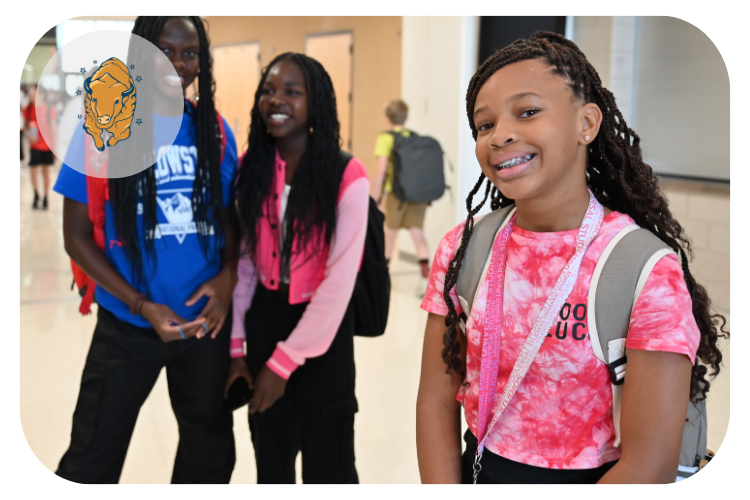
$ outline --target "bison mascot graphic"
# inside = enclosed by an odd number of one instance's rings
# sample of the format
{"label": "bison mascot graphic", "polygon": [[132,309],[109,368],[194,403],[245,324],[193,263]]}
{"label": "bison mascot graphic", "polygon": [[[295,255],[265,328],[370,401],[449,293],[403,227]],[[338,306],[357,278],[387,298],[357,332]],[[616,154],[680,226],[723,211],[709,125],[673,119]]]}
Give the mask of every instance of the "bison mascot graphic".
{"label": "bison mascot graphic", "polygon": [[130,128],[133,118],[136,105],[136,91],[134,83],[126,65],[118,59],[113,57],[103,62],[93,75],[85,80],[84,87],[86,92],[85,103],[86,117],[83,129],[93,138],[96,147],[99,151],[103,151],[105,146],[101,136],[102,130],[107,130],[113,134],[107,141],[107,145],[111,147],[130,136]]}

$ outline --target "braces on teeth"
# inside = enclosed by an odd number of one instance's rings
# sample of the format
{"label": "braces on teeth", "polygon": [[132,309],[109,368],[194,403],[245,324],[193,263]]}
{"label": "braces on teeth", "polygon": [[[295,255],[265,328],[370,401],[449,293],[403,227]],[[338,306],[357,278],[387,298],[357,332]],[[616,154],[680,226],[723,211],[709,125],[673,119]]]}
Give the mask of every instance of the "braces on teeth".
{"label": "braces on teeth", "polygon": [[510,168],[517,165],[524,163],[530,160],[533,156],[532,154],[518,157],[507,160],[495,166],[497,169],[501,169]]}

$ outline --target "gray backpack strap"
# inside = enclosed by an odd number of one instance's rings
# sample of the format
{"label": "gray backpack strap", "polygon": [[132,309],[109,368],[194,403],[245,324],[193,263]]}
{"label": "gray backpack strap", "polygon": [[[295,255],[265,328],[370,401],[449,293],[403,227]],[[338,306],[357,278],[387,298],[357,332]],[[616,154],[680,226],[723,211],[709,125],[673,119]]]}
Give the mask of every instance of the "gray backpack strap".
{"label": "gray backpack strap", "polygon": [[[608,365],[613,394],[613,418],[616,436],[615,447],[620,444],[620,417],[622,390],[626,369],[625,343],[633,308],[653,268],[660,259],[673,251],[650,231],[631,225],[620,231],[606,247],[597,264],[590,285],[588,299],[589,335],[593,350],[597,358]],[[678,469],[676,473],[676,480],[680,480],[697,472],[707,451],[707,419],[705,399],[696,404],[690,403],[683,432]]]}
{"label": "gray backpack strap", "polygon": [[677,472],[677,481],[691,476],[697,472],[701,466],[701,462],[707,454],[707,421],[706,400],[704,399],[695,404],[691,402],[688,406],[687,419],[684,427]]}
{"label": "gray backpack strap", "polygon": [[622,229],[609,243],[600,257],[591,280],[588,297],[589,334],[593,349],[597,358],[610,366],[610,377],[613,383],[622,383],[622,377],[617,376],[616,370],[618,366],[611,365],[618,362],[621,356],[610,353],[610,343],[617,340],[624,340],[627,335],[632,310],[654,265],[665,255],[673,252],[668,246],[650,231],[632,225]]}
{"label": "gray backpack strap", "polygon": [[476,221],[471,236],[467,245],[456,285],[456,289],[463,312],[468,319],[475,297],[485,273],[486,268],[490,261],[491,250],[496,236],[500,230],[510,218],[515,209],[515,205],[511,205],[492,212]]}
{"label": "gray backpack strap", "polygon": [[657,237],[650,232],[635,225],[631,225],[622,229],[609,243],[600,257],[590,283],[588,297],[588,322],[589,336],[593,351],[598,359],[607,364],[612,389],[613,405],[613,422],[615,430],[614,446],[620,446],[620,419],[622,392],[626,368],[625,344],[632,311],[650,273],[657,261],[672,250]]}

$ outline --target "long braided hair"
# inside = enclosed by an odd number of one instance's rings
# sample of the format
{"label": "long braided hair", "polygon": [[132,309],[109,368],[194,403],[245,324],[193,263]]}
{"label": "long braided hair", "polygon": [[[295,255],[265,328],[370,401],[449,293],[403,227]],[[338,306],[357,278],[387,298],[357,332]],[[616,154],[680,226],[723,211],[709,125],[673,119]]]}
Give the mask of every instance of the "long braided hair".
{"label": "long braided hair", "polygon": [[[560,35],[549,32],[536,32],[528,39],[520,39],[506,47],[497,51],[482,64],[471,79],[466,97],[468,119],[475,141],[478,133],[473,118],[476,98],[484,83],[500,68],[518,61],[535,59],[547,62],[555,73],[563,79],[575,97],[587,103],[596,103],[604,114],[599,133],[589,146],[586,169],[588,186],[600,202],[612,210],[629,215],[641,227],[649,230],[663,241],[679,255],[686,284],[692,300],[692,311],[701,334],[696,361],[692,369],[690,397],[694,402],[704,398],[711,384],[705,379],[710,366],[713,378],[719,373],[723,355],[717,347],[718,337],[729,338],[724,316],[711,313],[711,302],[704,287],[696,283],[687,264],[693,257],[691,241],[670,211],[667,201],[650,166],[643,162],[639,136],[627,126],[611,92],[604,87],[596,71],[576,44]],[[456,328],[458,316],[449,291],[456,285],[467,244],[472,234],[475,216],[491,195],[491,209],[495,210],[512,204],[514,200],[507,198],[487,180],[483,200],[472,209],[473,200],[486,178],[482,173],[466,200],[468,213],[459,248],[449,265],[444,287],[444,299],[449,310],[445,320],[443,359],[447,366],[447,373],[465,374],[465,368],[460,357],[460,345]]]}
{"label": "long braided hair", "polygon": [[[223,244],[224,228],[227,222],[223,206],[220,159],[221,137],[213,99],[215,85],[212,75],[212,60],[209,50],[209,41],[201,17],[187,16],[188,20],[195,26],[199,37],[199,51],[198,96],[196,109],[186,103],[185,112],[194,114],[197,158],[192,196],[192,209],[202,252],[208,257],[210,252],[214,253]],[[157,222],[156,184],[153,148],[146,148],[148,152],[138,160],[149,167],[137,174],[109,180],[109,195],[114,214],[115,227],[123,243],[123,248],[131,264],[134,282],[147,286],[148,281],[144,275],[144,264],[141,251],[142,245],[155,267],[157,263],[154,239]],[[161,16],[141,16],[136,19],[132,33],[156,45],[166,22],[173,17]],[[149,140],[153,140],[153,120],[149,113],[144,118],[138,133]],[[144,109],[153,109],[153,97],[147,93],[140,93],[138,106]],[[132,153],[132,149],[124,152],[114,147],[110,154],[110,161],[117,161],[118,155]],[[139,202],[142,206],[143,228],[139,232],[137,215]],[[210,228],[212,224],[215,237],[213,247],[209,248]]]}
{"label": "long braided hair", "polygon": [[[244,241],[254,259],[258,236],[255,226],[262,215],[263,205],[273,191],[273,183],[276,145],[274,137],[270,135],[262,118],[259,103],[269,70],[280,61],[289,60],[298,66],[303,73],[308,99],[308,125],[312,130],[305,150],[296,169],[292,182],[294,187],[291,191],[284,216],[284,225],[289,235],[294,234],[297,239],[297,248],[319,248],[323,245],[330,245],[336,226],[336,204],[343,166],[340,160],[340,127],[337,117],[336,100],[330,76],[319,62],[305,55],[296,53],[285,53],[274,58],[264,70],[256,91],[248,142],[248,150],[241,166],[237,188],[239,219]],[[281,266],[289,265],[292,259],[292,243],[294,238],[286,237],[281,248]]]}

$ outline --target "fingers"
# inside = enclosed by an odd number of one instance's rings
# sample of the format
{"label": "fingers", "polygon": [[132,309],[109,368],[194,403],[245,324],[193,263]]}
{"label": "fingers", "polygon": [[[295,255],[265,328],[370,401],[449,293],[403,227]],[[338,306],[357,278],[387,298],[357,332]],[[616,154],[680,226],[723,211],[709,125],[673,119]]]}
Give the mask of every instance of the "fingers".
{"label": "fingers", "polygon": [[179,340],[187,338],[189,334],[193,333],[192,330],[185,330],[184,327],[189,322],[164,305],[160,304],[156,306],[159,314],[158,322],[154,325],[157,332],[164,342]]}
{"label": "fingers", "polygon": [[196,338],[200,339],[206,336],[210,331],[210,320],[206,319],[200,323],[196,329],[196,335],[195,333]]}
{"label": "fingers", "polygon": [[213,289],[206,284],[202,284],[185,303],[185,305],[189,307],[195,304],[201,297],[205,295],[211,297],[213,294]]}
{"label": "fingers", "polygon": [[204,326],[206,319],[201,317],[191,322],[186,324],[180,325],[185,338],[189,338],[194,336],[200,338],[205,334],[206,330]]}
{"label": "fingers", "polygon": [[195,320],[189,322],[181,318],[179,320],[174,320],[169,323],[178,323],[176,324],[170,324],[163,329],[165,333],[167,333],[174,338],[169,339],[172,340],[181,340],[190,338],[196,336],[202,332],[206,332],[201,323],[205,322],[205,318],[200,317]]}
{"label": "fingers", "polygon": [[211,333],[211,339],[215,339],[218,334],[221,330],[225,322],[226,315],[225,317],[225,315],[220,318],[220,319],[218,323],[214,329]]}
{"label": "fingers", "polygon": [[261,394],[255,394],[249,403],[248,408],[249,413],[253,414],[257,412],[263,412],[271,406],[272,402],[269,404],[269,399],[267,395]]}
{"label": "fingers", "polygon": [[269,407],[270,407],[273,401],[269,402],[269,395],[265,387],[263,387],[263,384],[260,384],[257,391],[254,394],[248,405],[249,409],[248,410],[251,415],[257,412],[261,412],[265,411]]}
{"label": "fingers", "polygon": [[198,339],[210,334],[212,339],[217,336],[224,324],[229,306],[222,301],[213,296],[212,296],[204,309],[201,313],[201,316],[205,318],[204,324],[206,325],[205,331],[198,334]]}
{"label": "fingers", "polygon": [[270,391],[262,387],[254,393],[253,397],[249,403],[249,413],[252,414],[256,412],[264,412],[274,404],[281,396],[281,394],[277,395]]}

